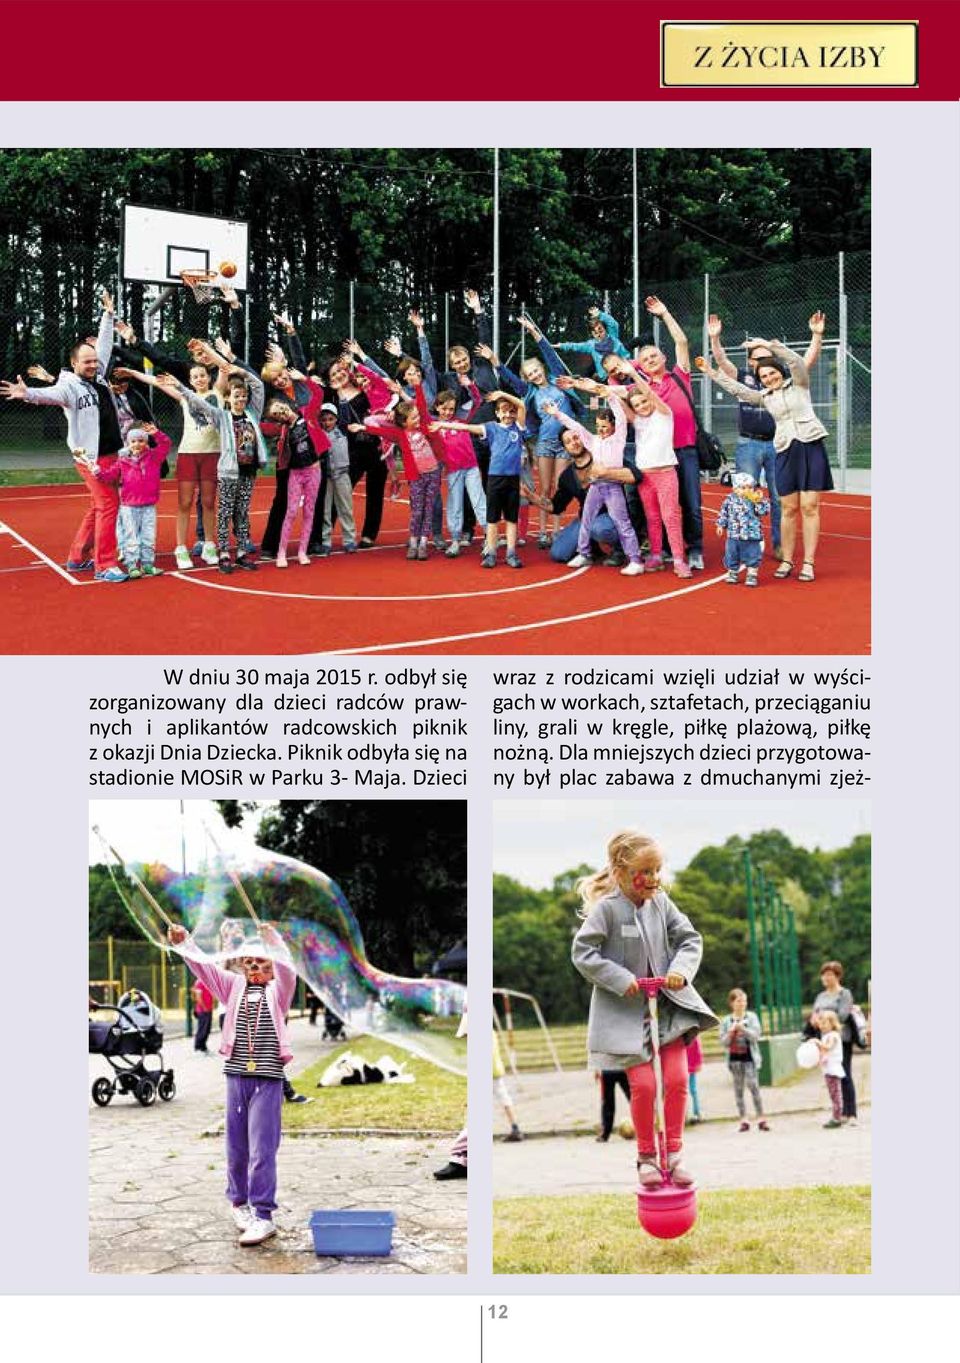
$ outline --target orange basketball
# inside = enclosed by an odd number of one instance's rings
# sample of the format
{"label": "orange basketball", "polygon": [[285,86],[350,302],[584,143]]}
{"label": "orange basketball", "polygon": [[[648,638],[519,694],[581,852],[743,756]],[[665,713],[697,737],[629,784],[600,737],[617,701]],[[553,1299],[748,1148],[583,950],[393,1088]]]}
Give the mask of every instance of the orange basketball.
{"label": "orange basketball", "polygon": [[235,263],[229,261],[225,261],[220,263],[220,273],[223,278],[231,278],[235,276],[237,272],[237,267]]}

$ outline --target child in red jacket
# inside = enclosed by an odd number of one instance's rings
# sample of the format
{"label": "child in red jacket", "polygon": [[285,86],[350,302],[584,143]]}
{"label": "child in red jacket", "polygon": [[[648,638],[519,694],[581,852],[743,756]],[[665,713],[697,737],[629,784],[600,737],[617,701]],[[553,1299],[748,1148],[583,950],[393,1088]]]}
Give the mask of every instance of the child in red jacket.
{"label": "child in red jacket", "polygon": [[410,507],[410,522],[407,560],[423,560],[428,558],[428,545],[434,501],[440,489],[441,473],[440,463],[444,456],[443,438],[422,423],[420,411],[414,402],[400,401],[395,408],[396,425],[386,423],[381,417],[372,415],[365,418],[364,425],[373,433],[396,443],[400,449],[405,477],[409,485]]}
{"label": "child in red jacket", "polygon": [[169,453],[171,442],[169,437],[153,425],[133,426],[129,431],[126,444],[115,462],[107,466],[91,461],[84,450],[73,451],[75,461],[86,468],[101,482],[119,484],[120,504],[117,525],[120,554],[130,579],[163,575],[161,570],[155,566],[157,508],[160,492],[161,466]]}

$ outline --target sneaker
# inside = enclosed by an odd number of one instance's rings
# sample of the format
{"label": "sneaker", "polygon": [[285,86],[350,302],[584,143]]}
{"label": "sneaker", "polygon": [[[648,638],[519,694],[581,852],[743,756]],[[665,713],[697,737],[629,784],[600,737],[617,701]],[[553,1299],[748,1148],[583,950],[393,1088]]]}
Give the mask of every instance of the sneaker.
{"label": "sneaker", "polygon": [[[324,544],[320,549],[316,551],[316,556],[321,557],[328,557],[332,555],[332,547]],[[357,547],[354,543],[349,546],[344,546],[344,552],[356,552]]]}
{"label": "sneaker", "polygon": [[95,568],[95,563],[93,559],[87,559],[82,561],[68,560],[65,565],[67,570],[74,572],[82,572],[91,570]]}
{"label": "sneaker", "polygon": [[738,1128],[738,1132],[748,1132],[750,1129],[750,1125],[749,1121],[743,1120],[740,1124]]}
{"label": "sneaker", "polygon": [[668,1159],[668,1166],[672,1182],[678,1187],[691,1187],[695,1181],[694,1177],[684,1165],[682,1152],[677,1152],[670,1155]]}
{"label": "sneaker", "polygon": [[766,1132],[769,1132],[771,1128],[765,1119],[761,1119],[758,1123],[758,1130]]}
{"label": "sneaker", "polygon": [[297,1093],[295,1092],[286,1099],[287,1102],[298,1104],[303,1104],[312,1101],[310,1097],[301,1093]]}
{"label": "sneaker", "polygon": [[159,569],[153,564],[144,564],[141,569],[143,577],[153,577],[163,575],[163,570]]}
{"label": "sneaker", "polygon": [[457,540],[453,540],[445,552],[445,557],[454,558],[459,556],[461,551],[461,543]]}
{"label": "sneaker", "polygon": [[[349,542],[342,545],[344,553],[349,554],[356,553],[358,546],[354,542]],[[324,551],[324,553],[329,554],[329,549]]]}
{"label": "sneaker", "polygon": [[449,1180],[466,1179],[468,1176],[467,1166],[459,1163],[450,1162],[441,1169],[434,1171],[433,1177],[438,1180],[444,1181]]}
{"label": "sneaker", "polygon": [[508,551],[505,560],[507,566],[512,569],[522,569],[524,565],[515,551]]}
{"label": "sneaker", "polygon": [[112,567],[104,571],[95,573],[95,580],[116,583],[127,581],[128,575],[121,567]]}
{"label": "sneaker", "polygon": [[254,556],[257,552],[257,546],[252,540],[248,539],[243,546],[243,554],[247,556]]}
{"label": "sneaker", "polygon": [[758,569],[755,567],[747,567],[745,585],[748,587],[758,587]]}
{"label": "sneaker", "polygon": [[415,561],[417,558],[417,544],[409,544],[405,556],[408,561]]}
{"label": "sneaker", "polygon": [[277,553],[261,550],[259,556],[260,561],[275,561],[277,557]]}
{"label": "sneaker", "polygon": [[537,547],[542,550],[547,550],[552,547],[553,539],[552,535],[548,533],[542,533],[538,536]]}
{"label": "sneaker", "polygon": [[127,571],[127,577],[130,579],[138,579],[144,575],[142,570],[139,565],[133,564]]}
{"label": "sneaker", "polygon": [[663,570],[666,566],[661,555],[649,555],[644,564],[645,573],[649,573]]}
{"label": "sneaker", "polygon": [[726,584],[737,585],[738,583],[738,574],[737,570],[732,569],[727,571],[724,580]]}
{"label": "sneaker", "polygon": [[260,1244],[276,1234],[276,1227],[272,1220],[253,1216],[247,1226],[240,1235],[239,1242],[240,1246],[251,1246]]}
{"label": "sneaker", "polygon": [[496,555],[494,552],[486,551],[482,554],[480,562],[482,568],[492,569],[496,567]]}
{"label": "sneaker", "polygon": [[433,547],[437,550],[442,552],[446,550],[448,546],[448,542],[441,536],[435,536],[432,541]]}
{"label": "sneaker", "polygon": [[469,548],[472,542],[471,536],[461,536],[459,543],[461,548]]}
{"label": "sneaker", "polygon": [[663,1181],[663,1176],[654,1154],[644,1154],[637,1161],[637,1167],[639,1182],[642,1188],[649,1189],[661,1188]]}
{"label": "sneaker", "polygon": [[690,551],[688,555],[688,564],[691,569],[696,571],[700,571],[704,570],[704,561],[702,552],[698,551]]}
{"label": "sneaker", "polygon": [[[428,548],[426,543],[421,543],[418,547],[416,557],[418,561],[425,561],[429,558]],[[436,541],[434,543],[436,546]]]}
{"label": "sneaker", "polygon": [[831,1118],[823,1124],[823,1129],[839,1129],[843,1124],[839,1119]]}
{"label": "sneaker", "polygon": [[191,555],[198,558],[202,556],[203,549],[204,545],[204,541],[196,540],[190,551]]}
{"label": "sneaker", "polygon": [[251,1222],[252,1214],[250,1207],[246,1204],[237,1206],[233,1206],[231,1210],[234,1223],[238,1230],[242,1232],[248,1228]]}
{"label": "sneaker", "polygon": [[677,577],[687,579],[692,577],[691,567],[685,563],[674,563],[674,572]]}
{"label": "sneaker", "polygon": [[304,566],[309,566],[311,560],[309,555],[304,551],[299,551],[297,560],[299,565]]}
{"label": "sneaker", "polygon": [[179,571],[189,571],[193,566],[191,556],[185,545],[178,545],[175,550],[175,558],[176,566]]}
{"label": "sneaker", "polygon": [[523,1141],[525,1139],[518,1127],[514,1126],[509,1133],[504,1136],[502,1141],[505,1143],[515,1143]]}
{"label": "sneaker", "polygon": [[203,544],[200,556],[201,560],[206,564],[212,566],[216,566],[218,562],[218,557],[216,545],[211,541],[207,541]]}
{"label": "sneaker", "polygon": [[234,571],[234,566],[228,556],[221,556],[218,561],[218,568],[221,573],[230,574]]}
{"label": "sneaker", "polygon": [[244,554],[238,555],[236,561],[235,565],[238,569],[250,571],[256,571],[259,565],[251,558],[247,556],[249,551],[245,551]]}
{"label": "sneaker", "polygon": [[858,1126],[858,1121],[855,1116],[851,1116],[843,1119],[843,1124],[849,1126],[854,1127]]}
{"label": "sneaker", "polygon": [[276,557],[275,564],[278,569],[286,569],[288,566],[288,562],[285,552],[284,554],[278,553]]}
{"label": "sneaker", "polygon": [[621,575],[631,577],[637,576],[643,574],[644,570],[642,563],[638,562],[630,562],[620,570]]}
{"label": "sneaker", "polygon": [[574,557],[567,562],[566,567],[569,569],[577,569],[591,566],[591,561],[584,555],[577,553]]}
{"label": "sneaker", "polygon": [[361,550],[369,549],[373,547],[374,541],[368,537],[362,537],[356,547]]}
{"label": "sneaker", "polygon": [[628,561],[626,556],[621,550],[617,549],[612,552],[601,560],[603,565],[607,567],[623,567]]}

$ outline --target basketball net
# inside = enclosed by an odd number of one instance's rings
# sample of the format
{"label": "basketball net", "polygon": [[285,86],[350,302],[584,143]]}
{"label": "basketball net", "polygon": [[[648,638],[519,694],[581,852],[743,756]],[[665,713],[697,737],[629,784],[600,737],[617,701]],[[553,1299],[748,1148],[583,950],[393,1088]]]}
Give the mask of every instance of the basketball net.
{"label": "basketball net", "polygon": [[190,288],[197,303],[204,305],[210,304],[216,295],[216,289],[212,284],[218,277],[217,272],[209,271],[184,270],[179,273],[184,285]]}

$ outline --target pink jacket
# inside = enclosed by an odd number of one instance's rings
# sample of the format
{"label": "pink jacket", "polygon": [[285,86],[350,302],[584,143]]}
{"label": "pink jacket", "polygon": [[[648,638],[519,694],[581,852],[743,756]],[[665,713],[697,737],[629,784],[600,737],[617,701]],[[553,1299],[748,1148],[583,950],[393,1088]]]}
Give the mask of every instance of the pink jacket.
{"label": "pink jacket", "polygon": [[[223,969],[210,960],[200,959],[184,954],[184,962],[200,982],[205,985],[226,1008],[219,1054],[229,1059],[234,1049],[239,1005],[246,988],[246,980],[243,975]],[[274,980],[267,985],[265,995],[268,1009],[277,1035],[281,1060],[284,1064],[292,1058],[284,1017],[290,1006],[296,986],[297,976],[293,968],[274,959]]]}
{"label": "pink jacket", "polygon": [[103,482],[119,482],[121,504],[128,506],[155,506],[160,497],[160,468],[170,449],[171,443],[170,437],[158,430],[154,435],[155,447],[146,449],[139,459],[133,458],[127,450],[121,451],[116,461],[107,467],[98,466],[96,476]]}

